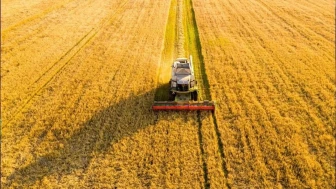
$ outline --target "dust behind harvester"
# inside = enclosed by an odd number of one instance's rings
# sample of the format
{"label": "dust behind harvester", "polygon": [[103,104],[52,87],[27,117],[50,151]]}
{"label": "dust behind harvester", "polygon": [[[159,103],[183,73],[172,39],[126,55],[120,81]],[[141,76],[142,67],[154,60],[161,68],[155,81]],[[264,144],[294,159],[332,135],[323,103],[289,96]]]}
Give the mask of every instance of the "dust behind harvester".
{"label": "dust behind harvester", "polygon": [[169,101],[154,101],[152,108],[154,110],[210,110],[215,111],[215,102],[206,100],[202,101],[198,101],[198,91],[197,82],[195,78],[192,60],[192,56],[190,56],[190,59],[184,58],[177,58],[174,62],[172,66],[172,73],[170,82],[170,86],[169,95]]}

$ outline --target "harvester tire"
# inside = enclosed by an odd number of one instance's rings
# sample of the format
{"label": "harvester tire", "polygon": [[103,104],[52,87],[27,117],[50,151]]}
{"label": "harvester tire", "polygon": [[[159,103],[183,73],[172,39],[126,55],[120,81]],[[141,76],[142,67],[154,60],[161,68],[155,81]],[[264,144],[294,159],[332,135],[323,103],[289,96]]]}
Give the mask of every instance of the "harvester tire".
{"label": "harvester tire", "polygon": [[198,101],[198,95],[197,91],[195,91],[191,93],[192,99],[192,100],[197,101]]}
{"label": "harvester tire", "polygon": [[175,93],[174,95],[172,91],[169,91],[169,101],[174,101],[175,99]]}

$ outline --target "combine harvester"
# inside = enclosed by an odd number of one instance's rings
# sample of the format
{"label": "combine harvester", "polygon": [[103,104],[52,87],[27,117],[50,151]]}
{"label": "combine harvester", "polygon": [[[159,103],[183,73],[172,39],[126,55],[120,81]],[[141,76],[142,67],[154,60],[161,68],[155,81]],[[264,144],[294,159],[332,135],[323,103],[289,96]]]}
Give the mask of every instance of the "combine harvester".
{"label": "combine harvester", "polygon": [[202,101],[198,101],[198,91],[197,82],[195,78],[192,60],[192,56],[190,56],[190,61],[186,58],[177,58],[174,62],[172,68],[172,76],[170,82],[169,101],[154,101],[152,108],[154,110],[208,110],[215,111],[215,102],[207,100]]}

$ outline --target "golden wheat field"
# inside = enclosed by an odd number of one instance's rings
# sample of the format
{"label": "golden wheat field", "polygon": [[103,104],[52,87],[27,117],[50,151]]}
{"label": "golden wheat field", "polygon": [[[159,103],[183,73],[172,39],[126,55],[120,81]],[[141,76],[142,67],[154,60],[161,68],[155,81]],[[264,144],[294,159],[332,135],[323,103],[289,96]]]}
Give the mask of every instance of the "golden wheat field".
{"label": "golden wheat field", "polygon": [[[335,2],[330,0],[167,0],[63,0],[59,1],[43,0],[20,1],[16,0],[2,0],[1,13],[1,188],[220,188],[335,188],[336,139],[335,124]],[[171,111],[153,112],[151,106],[154,100],[167,98],[172,62],[176,57],[193,55],[196,78],[200,89],[199,99],[216,101],[215,112],[187,111]]]}

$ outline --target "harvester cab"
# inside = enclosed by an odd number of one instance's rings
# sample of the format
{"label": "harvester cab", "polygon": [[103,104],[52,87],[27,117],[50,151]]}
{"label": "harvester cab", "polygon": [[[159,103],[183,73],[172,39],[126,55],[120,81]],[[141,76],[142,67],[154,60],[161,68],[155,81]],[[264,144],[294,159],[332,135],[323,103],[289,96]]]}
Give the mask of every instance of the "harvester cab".
{"label": "harvester cab", "polygon": [[170,86],[169,95],[169,101],[154,101],[152,108],[154,110],[211,110],[215,111],[215,102],[206,100],[204,101],[198,101],[198,91],[197,82],[195,77],[193,65],[192,60],[192,56],[190,56],[189,60],[186,58],[177,58],[174,62],[172,66],[172,73],[170,82]]}

